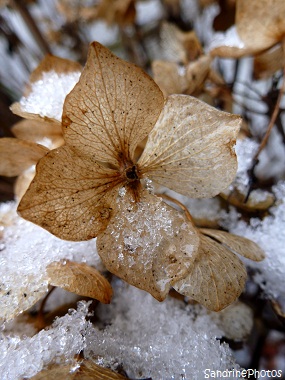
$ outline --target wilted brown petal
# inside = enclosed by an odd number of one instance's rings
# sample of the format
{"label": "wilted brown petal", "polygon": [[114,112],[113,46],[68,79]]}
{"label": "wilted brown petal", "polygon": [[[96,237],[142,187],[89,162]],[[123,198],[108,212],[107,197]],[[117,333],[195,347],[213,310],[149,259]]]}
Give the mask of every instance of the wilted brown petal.
{"label": "wilted brown petal", "polygon": [[26,141],[13,138],[0,138],[0,174],[7,177],[17,176],[27,169],[31,166],[36,164],[49,150],[45,147],[39,144],[34,143],[30,141]]}
{"label": "wilted brown petal", "polygon": [[112,295],[112,287],[105,277],[100,274],[95,268],[91,267],[84,263],[79,263],[68,260],[63,260],[65,261],[53,262],[47,266],[46,270],[49,277],[49,283],[54,286],[60,287],[70,292],[76,293],[76,294],[96,299],[105,304],[110,303]]}
{"label": "wilted brown petal", "polygon": [[45,121],[41,119],[40,121],[32,120],[22,120],[18,123],[14,124],[11,130],[14,135],[19,139],[31,141],[36,142],[40,142],[47,138],[52,142],[54,147],[59,147],[57,146],[63,145],[64,140],[63,142],[61,123],[57,122],[51,122]]}
{"label": "wilted brown petal", "polygon": [[219,311],[226,307],[237,299],[243,290],[246,278],[246,271],[242,263],[237,256],[227,249],[207,236],[201,235],[200,240],[199,252],[191,271],[185,278],[177,282],[174,287],[178,292],[195,300],[203,305],[207,308],[214,311]]}
{"label": "wilted brown petal", "polygon": [[49,368],[42,371],[36,375],[31,378],[31,380],[56,380],[54,379],[74,380],[126,380],[127,378],[107,368],[102,367],[96,364],[89,360],[84,360],[76,370],[74,370],[74,364],[71,365],[65,364],[60,365],[56,364],[50,366]]}
{"label": "wilted brown petal", "polygon": [[271,47],[282,40],[285,35],[285,4],[284,0],[237,0],[236,20],[237,30],[246,47],[250,47],[255,52],[261,51]]}
{"label": "wilted brown petal", "polygon": [[146,137],[158,118],[164,103],[163,95],[153,80],[139,68],[132,64],[121,60],[104,47],[95,42],[90,45],[88,60],[78,83],[67,97],[64,105],[63,114],[64,135],[67,143],[80,153],[93,155],[96,149],[96,160],[107,162],[117,165],[123,159],[133,158],[134,151],[138,143]]}
{"label": "wilted brown petal", "polygon": [[210,229],[199,229],[203,234],[213,238],[226,246],[231,250],[238,254],[254,261],[260,261],[264,259],[265,255],[264,251],[255,243],[249,239],[220,230]]}
{"label": "wilted brown petal", "polygon": [[151,132],[144,151],[138,163],[142,173],[160,184],[165,186],[184,195],[197,198],[211,197],[219,193],[232,182],[236,174],[237,164],[235,152],[233,147],[242,121],[239,116],[219,111],[194,97],[179,95],[171,95],[168,99],[155,127]]}
{"label": "wilted brown petal", "polygon": [[144,191],[140,203],[130,202],[123,198],[118,204],[118,210],[106,229],[97,239],[97,246],[98,252],[107,269],[130,284],[149,292],[152,296],[161,301],[165,298],[172,284],[186,275],[192,265],[198,252],[199,238],[195,228],[183,215],[166,204],[159,198]]}
{"label": "wilted brown petal", "polygon": [[90,157],[83,156],[79,156],[71,149],[65,146],[59,148],[51,151],[38,163],[35,177],[26,193],[22,199],[18,208],[18,211],[22,217],[39,225],[62,239],[79,241],[86,240],[96,237],[98,233],[105,229],[111,216],[114,199],[116,195],[115,188],[119,181],[115,171],[101,166]]}

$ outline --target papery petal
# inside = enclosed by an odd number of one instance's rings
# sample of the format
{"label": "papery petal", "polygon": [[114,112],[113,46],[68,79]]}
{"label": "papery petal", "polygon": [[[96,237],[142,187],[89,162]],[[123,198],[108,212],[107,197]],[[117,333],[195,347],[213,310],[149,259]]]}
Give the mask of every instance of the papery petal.
{"label": "papery petal", "polygon": [[240,127],[241,120],[239,116],[220,111],[193,97],[182,95],[173,95],[168,97],[166,104],[155,126],[150,134],[144,151],[138,162],[139,169],[144,175],[149,177],[158,183],[187,196],[196,198],[209,197],[215,196],[229,185],[236,175],[237,163],[236,155],[233,147]]}
{"label": "papery petal", "polygon": [[11,177],[13,176],[17,176],[27,169],[31,166],[36,164],[45,154],[49,152],[49,149],[39,144],[34,143],[30,141],[26,141],[14,138],[0,138],[0,175]]}
{"label": "papery petal", "polygon": [[265,257],[265,253],[257,244],[250,240],[241,236],[235,235],[224,231],[212,229],[201,228],[200,230],[203,234],[213,238],[223,244],[236,253],[249,259],[256,261],[262,261]]}
{"label": "papery petal", "polygon": [[79,263],[68,260],[53,262],[47,266],[46,270],[49,278],[49,282],[51,285],[60,287],[68,291],[84,296],[94,298],[105,304],[110,302],[112,295],[112,287],[105,277],[98,271],[94,268],[84,263]]}
{"label": "papery petal", "polygon": [[72,146],[76,151],[93,156],[96,154],[96,160],[111,163],[118,166],[119,161],[132,159],[137,144],[145,138],[154,125],[161,111],[164,101],[163,95],[152,79],[139,68],[132,64],[124,61],[115,56],[105,47],[96,42],[91,44],[87,62],[79,82],[67,97],[65,102],[62,121],[64,126],[64,137],[68,145]]}
{"label": "papery petal", "polygon": [[118,210],[111,220],[107,228],[97,239],[97,246],[98,252],[104,264],[109,271],[129,283],[150,293],[154,297],[160,301],[164,299],[168,293],[171,286],[186,275],[194,261],[198,251],[199,238],[195,228],[183,215],[166,204],[159,198],[145,191],[141,197],[141,201],[137,203],[127,201],[123,198],[118,204]]}
{"label": "papery petal", "polygon": [[112,204],[116,195],[116,187],[120,181],[115,171],[104,167],[100,165],[92,159],[85,156],[78,156],[73,150],[66,146],[63,146],[59,148],[51,151],[38,164],[36,170],[36,175],[29,188],[19,204],[18,211],[22,217],[39,225],[62,239],[79,241],[91,239],[104,230],[112,214]]}
{"label": "papery petal", "polygon": [[237,299],[243,290],[246,278],[246,271],[243,264],[236,255],[218,243],[206,236],[200,235],[200,241],[199,252],[194,264],[186,277],[175,284],[174,287],[178,292],[195,300],[211,310],[216,311],[220,311]]}

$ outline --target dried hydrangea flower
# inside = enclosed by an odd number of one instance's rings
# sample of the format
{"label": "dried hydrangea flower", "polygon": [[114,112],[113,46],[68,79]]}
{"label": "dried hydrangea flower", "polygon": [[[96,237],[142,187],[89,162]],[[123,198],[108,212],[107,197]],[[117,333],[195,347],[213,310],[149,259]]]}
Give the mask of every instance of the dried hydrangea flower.
{"label": "dried hydrangea flower", "polygon": [[[210,197],[217,194],[231,183],[236,173],[237,162],[233,147],[240,125],[240,117],[217,110],[194,98],[183,95],[172,95],[164,102],[163,94],[153,80],[139,68],[116,57],[107,49],[96,42],[91,44],[87,62],[79,81],[66,98],[62,117],[65,145],[51,151],[39,161],[34,179],[17,209],[21,216],[43,227],[60,238],[68,240],[86,240],[98,236],[98,250],[103,262],[109,270],[132,284],[149,292],[160,301],[165,298],[171,286],[187,275],[198,253],[199,235],[190,221],[182,214],[167,205],[143,185],[150,179],[190,197]],[[148,136],[144,151],[137,161],[135,152],[137,145]]]}

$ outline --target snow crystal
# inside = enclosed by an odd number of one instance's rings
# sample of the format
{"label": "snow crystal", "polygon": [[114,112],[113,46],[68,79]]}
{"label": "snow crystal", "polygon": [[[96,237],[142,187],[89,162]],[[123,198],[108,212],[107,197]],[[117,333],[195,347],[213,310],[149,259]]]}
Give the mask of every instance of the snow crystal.
{"label": "snow crystal", "polygon": [[41,116],[55,119],[61,121],[63,105],[66,96],[73,88],[78,81],[81,73],[80,72],[62,73],[59,74],[52,70],[48,72],[43,72],[42,79],[31,84],[31,91],[27,97],[21,97],[20,103],[23,111],[30,113],[37,114]]}
{"label": "snow crystal", "polygon": [[242,220],[237,212],[233,211],[224,216],[222,223],[226,228],[229,228],[229,232],[246,237],[256,242],[266,252],[266,258],[262,262],[256,263],[249,260],[246,261],[247,265],[255,269],[256,273],[254,277],[255,281],[260,285],[269,296],[276,297],[285,295],[284,283],[285,273],[285,182],[281,182],[273,188],[274,193],[277,199],[276,205],[270,209],[270,215],[266,216],[263,220],[256,218],[251,218],[249,224]]}
{"label": "snow crystal", "polygon": [[1,336],[0,365],[1,380],[16,380],[25,377],[30,377],[42,370],[44,366],[55,360],[59,360],[64,355],[71,363],[74,356],[83,350],[85,346],[85,335],[91,325],[85,318],[88,313],[88,303],[79,303],[78,311],[71,311],[63,317],[56,320],[50,329],[41,331],[32,337],[22,339],[18,337]]}
{"label": "snow crystal", "polygon": [[16,202],[0,205],[0,225],[3,224],[3,237],[1,243],[4,247],[1,252],[0,263],[0,269],[1,287],[0,291],[1,307],[1,317],[6,317],[2,313],[7,312],[13,310],[18,313],[30,306],[46,292],[48,283],[45,271],[46,266],[52,262],[67,259],[74,261],[85,262],[90,265],[94,265],[99,271],[102,267],[101,262],[96,250],[95,240],[80,242],[72,242],[64,241],[52,235],[45,230],[17,216],[16,211]]}
{"label": "snow crystal", "polygon": [[105,329],[97,329],[92,331],[86,342],[85,357],[99,360],[101,364],[115,368],[121,364],[130,378],[146,378],[150,377],[154,380],[169,379],[199,380],[204,378],[203,370],[209,368],[213,370],[223,370],[236,367],[227,345],[221,344],[217,338],[221,336],[222,332],[211,318],[202,308],[193,306],[186,306],[180,301],[169,298],[160,304],[148,294],[135,288],[121,285],[112,304],[107,307],[100,305],[99,316],[104,324],[109,323]]}

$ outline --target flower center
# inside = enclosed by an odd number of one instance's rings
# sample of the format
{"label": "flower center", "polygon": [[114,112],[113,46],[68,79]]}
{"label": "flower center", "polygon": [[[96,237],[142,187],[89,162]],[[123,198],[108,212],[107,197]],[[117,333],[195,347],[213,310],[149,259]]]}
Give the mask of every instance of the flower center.
{"label": "flower center", "polygon": [[133,165],[133,166],[126,169],[125,172],[126,177],[128,181],[129,182],[133,182],[139,180],[139,175],[138,177],[137,169],[135,165]]}

